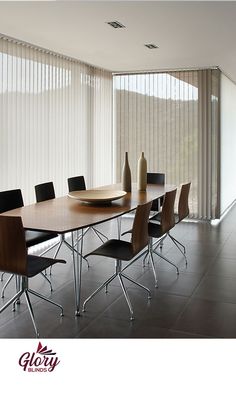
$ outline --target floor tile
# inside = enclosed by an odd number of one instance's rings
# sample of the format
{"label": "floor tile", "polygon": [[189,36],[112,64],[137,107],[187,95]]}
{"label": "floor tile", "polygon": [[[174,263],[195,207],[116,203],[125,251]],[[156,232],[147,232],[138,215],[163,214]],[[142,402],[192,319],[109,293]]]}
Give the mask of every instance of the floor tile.
{"label": "floor tile", "polygon": [[206,275],[206,276],[197,289],[195,290],[194,297],[200,298],[205,300],[209,300],[223,302],[236,304],[236,278],[229,278],[224,276],[212,275]]}
{"label": "floor tile", "polygon": [[223,338],[221,337],[232,338],[236,338],[236,324],[235,320],[236,316],[236,304],[233,304],[192,298],[187,306],[176,322],[172,329],[176,330],[205,336]]}

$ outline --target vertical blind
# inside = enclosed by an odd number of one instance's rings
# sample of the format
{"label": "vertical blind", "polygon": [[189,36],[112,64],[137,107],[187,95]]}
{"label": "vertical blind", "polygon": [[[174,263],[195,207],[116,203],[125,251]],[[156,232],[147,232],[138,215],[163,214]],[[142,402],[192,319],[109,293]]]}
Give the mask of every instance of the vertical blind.
{"label": "vertical blind", "polygon": [[71,176],[84,175],[89,187],[112,182],[112,74],[104,70],[98,69],[83,63],[65,58],[43,50],[1,37],[0,42],[0,162],[1,171],[0,182],[0,190],[15,188],[21,188],[24,196],[25,203],[34,202],[34,184],[49,181],[54,181],[57,196],[67,193],[67,178]]}
{"label": "vertical blind", "polygon": [[115,135],[114,150],[116,164],[115,169],[115,177],[118,182],[121,178],[121,170],[125,151],[128,151],[133,181],[136,181],[137,162],[141,152],[144,151],[148,166],[148,171],[166,173],[166,183],[178,185],[190,181],[192,183],[190,195],[190,211],[192,217],[206,219],[216,218],[219,214],[218,199],[219,189],[218,185],[219,175],[217,169],[219,161],[218,143],[219,139],[218,132],[219,111],[218,107],[219,83],[218,70],[209,70],[196,71],[177,71],[161,73],[118,75],[114,76],[114,101],[115,105],[114,128]]}

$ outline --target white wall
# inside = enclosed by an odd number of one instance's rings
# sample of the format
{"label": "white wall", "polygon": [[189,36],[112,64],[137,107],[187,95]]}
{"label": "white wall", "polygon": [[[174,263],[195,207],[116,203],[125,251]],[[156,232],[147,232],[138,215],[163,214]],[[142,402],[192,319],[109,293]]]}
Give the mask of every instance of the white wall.
{"label": "white wall", "polygon": [[227,209],[236,198],[236,85],[232,82],[223,74],[221,76],[221,214]]}

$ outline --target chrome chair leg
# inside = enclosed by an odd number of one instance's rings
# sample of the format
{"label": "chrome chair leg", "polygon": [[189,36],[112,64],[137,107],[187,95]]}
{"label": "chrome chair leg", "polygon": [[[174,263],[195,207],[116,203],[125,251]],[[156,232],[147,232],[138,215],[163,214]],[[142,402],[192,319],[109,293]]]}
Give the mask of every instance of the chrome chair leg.
{"label": "chrome chair leg", "polygon": [[[64,235],[62,235],[60,239],[60,242],[54,256],[54,258],[56,258],[58,254],[63,243],[67,246],[70,251],[72,251],[72,255],[74,254],[73,251],[77,252],[76,248],[75,250],[74,239],[72,241],[73,245],[72,245],[65,240]],[[82,255],[81,256],[86,262],[89,269],[89,264],[87,259]],[[52,269],[52,265],[50,268],[50,274],[51,276]],[[82,237],[80,237],[79,239],[80,241]],[[73,232],[72,234],[72,239],[73,237]],[[85,233],[86,234],[85,232],[83,235],[83,237]]]}
{"label": "chrome chair leg", "polygon": [[148,250],[145,250],[137,256],[122,269],[120,271],[121,273],[134,263],[139,259],[145,255],[147,251]]}
{"label": "chrome chair leg", "polygon": [[122,290],[124,295],[130,311],[130,320],[133,321],[134,319],[134,314],[133,309],[129,296],[125,287],[120,273],[118,273],[118,276]]}
{"label": "chrome chair leg", "polygon": [[[153,247],[155,248],[152,250],[156,250],[159,247],[161,246],[162,242],[166,236],[165,234],[164,238],[162,238],[161,240],[157,240],[154,244],[153,242],[152,248]],[[145,253],[145,255],[143,261],[143,267],[145,267],[145,263],[147,258],[151,256],[150,255],[148,251],[148,249]],[[147,263],[149,264],[149,259]]]}
{"label": "chrome chair leg", "polygon": [[158,283],[157,276],[155,268],[153,256],[151,251],[149,247],[149,252],[151,263],[151,265],[153,272],[155,283],[155,288],[158,288]]}
{"label": "chrome chair leg", "polygon": [[148,258],[149,254],[148,250],[147,250],[143,260],[143,267],[145,267],[145,263],[147,258]]}
{"label": "chrome chair leg", "polygon": [[4,298],[5,294],[4,295],[5,289],[6,289],[8,285],[11,281],[14,276],[13,274],[11,275],[10,275],[7,281],[4,285],[2,289],[1,296],[1,298]]}
{"label": "chrome chair leg", "polygon": [[[73,246],[64,239],[63,238],[63,243],[73,252],[75,251],[77,254],[77,250],[73,248]],[[81,256],[84,261],[86,261],[88,268],[89,270],[89,263],[87,259],[81,254],[80,256]]]}
{"label": "chrome chair leg", "polygon": [[41,274],[45,279],[48,283],[49,283],[51,292],[53,291],[52,284],[51,282],[43,272],[41,272]]}
{"label": "chrome chair leg", "polygon": [[2,272],[1,277],[1,283],[3,280],[5,272]]}
{"label": "chrome chair leg", "polygon": [[27,292],[39,298],[44,300],[49,303],[55,306],[56,306],[61,309],[61,318],[64,314],[63,311],[63,307],[59,304],[51,300],[39,293],[31,289],[28,289]]}
{"label": "chrome chair leg", "polygon": [[93,231],[102,242],[102,243],[106,243],[105,242],[102,237],[104,237],[106,241],[107,239],[108,241],[108,237],[103,234],[103,233],[96,229],[97,228],[92,227],[92,229]]}
{"label": "chrome chair leg", "polygon": [[[184,257],[185,259],[185,263],[187,267],[187,263],[186,250],[185,246],[172,236],[173,235],[168,234],[168,235],[172,241]],[[181,245],[184,250],[182,252],[182,249],[180,247]]]}
{"label": "chrome chair leg", "polygon": [[18,291],[4,306],[0,308],[0,313],[1,313],[8,307],[18,299],[22,295],[24,291],[22,290],[20,291]]}
{"label": "chrome chair leg", "polygon": [[[53,257],[55,259],[57,256],[59,252],[63,242],[60,238],[60,240],[59,245],[57,242],[57,246],[58,246],[55,253]],[[51,266],[49,271],[49,275],[51,276],[52,270],[52,266]]]}
{"label": "chrome chair leg", "polygon": [[117,275],[117,273],[114,274],[107,280],[96,289],[84,302],[83,304],[82,311],[85,312],[85,308],[87,303],[97,294],[111,282]]}
{"label": "chrome chair leg", "polygon": [[130,311],[130,320],[134,320],[134,314],[131,302],[128,294],[123,282],[122,277],[123,275],[123,277],[147,292],[148,294],[148,299],[152,298],[151,297],[151,293],[150,290],[146,287],[138,283],[123,273],[130,265],[144,255],[145,251],[139,255],[131,262],[122,269],[122,264],[120,260],[116,260],[116,268],[115,273],[102,284],[84,301],[82,310],[84,313],[86,305],[98,292],[99,292],[104,288],[105,288],[107,293],[107,288],[110,282],[112,282],[117,276],[118,278],[124,295]]}
{"label": "chrome chair leg", "polygon": [[[19,275],[15,275],[16,281],[16,290],[19,291],[21,290],[21,277]],[[16,299],[15,303],[19,305],[20,303],[20,298]]]}
{"label": "chrome chair leg", "polygon": [[179,270],[177,266],[178,265],[176,265],[171,261],[168,259],[162,254],[156,251],[153,251],[151,252],[155,254],[170,264],[174,267],[175,267],[177,274],[178,276],[179,274]]}
{"label": "chrome chair leg", "polygon": [[[1,296],[1,298],[4,298],[5,296],[5,291],[7,287],[13,278],[15,276],[13,275],[14,274],[10,275],[7,281],[4,285],[2,289]],[[46,280],[50,285],[51,292],[52,291],[53,291],[51,282],[43,272],[40,272],[40,273]],[[16,281],[16,289],[20,290],[19,289],[19,284],[17,282],[17,278]],[[20,303],[18,299],[18,304]]]}
{"label": "chrome chair leg", "polygon": [[59,243],[55,253],[53,257],[55,259],[57,256],[59,252],[63,242],[62,239]]}
{"label": "chrome chair leg", "polygon": [[122,276],[132,283],[144,290],[148,293],[148,299],[151,299],[151,293],[149,289],[141,284],[135,281],[131,278],[125,274],[123,273],[120,275]]}
{"label": "chrome chair leg", "polygon": [[84,229],[82,234],[78,237],[78,240],[77,238],[74,244],[74,248],[75,247],[77,246],[77,242],[81,241],[82,237],[83,239],[84,237],[87,233],[89,231],[90,227],[89,227],[85,229]]}
{"label": "chrome chair leg", "polygon": [[177,243],[184,249],[184,253],[186,253],[186,249],[185,246],[174,237],[169,233],[170,234],[168,234],[171,239]]}
{"label": "chrome chair leg", "polygon": [[155,288],[158,288],[158,284],[156,272],[153,258],[152,251],[153,253],[152,247],[153,249],[153,239],[151,238],[149,239],[148,250],[146,252],[143,262],[143,268],[145,265],[145,261],[147,258],[148,256],[148,264],[150,259],[151,263],[151,265],[154,277],[155,283]]}
{"label": "chrome chair leg", "polygon": [[39,337],[39,333],[36,325],[33,309],[31,303],[27,290],[25,288],[24,292],[28,308],[31,318],[35,331],[36,337],[37,338]]}
{"label": "chrome chair leg", "polygon": [[167,236],[167,232],[164,236],[159,239],[154,243],[153,244],[154,250],[156,250],[159,246],[161,251],[163,246],[164,241]]}
{"label": "chrome chair leg", "polygon": [[[107,241],[108,239],[108,237],[94,227],[89,227],[86,229],[85,230],[83,234],[83,238],[87,233],[87,231],[88,233],[90,229],[93,231],[102,242],[102,243],[106,242],[101,238],[104,237]],[[78,239],[79,242],[82,238],[82,234]],[[75,245],[77,244],[77,240],[75,244]],[[103,237],[100,237],[101,236]]]}
{"label": "chrome chair leg", "polygon": [[61,242],[57,243],[59,242],[56,243],[52,245],[41,253],[40,252],[39,256],[42,256],[51,250],[55,247],[59,245],[60,243]]}
{"label": "chrome chair leg", "polygon": [[118,217],[116,218],[117,222],[117,238],[120,239],[121,235],[121,231],[122,217]]}

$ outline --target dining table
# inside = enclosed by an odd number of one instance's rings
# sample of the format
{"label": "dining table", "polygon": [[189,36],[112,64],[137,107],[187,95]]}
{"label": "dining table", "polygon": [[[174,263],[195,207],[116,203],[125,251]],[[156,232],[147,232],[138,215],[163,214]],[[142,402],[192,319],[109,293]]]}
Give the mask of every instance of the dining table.
{"label": "dining table", "polygon": [[[4,213],[1,215],[16,216],[21,216],[24,228],[28,230],[50,232],[58,234],[63,234],[77,232],[77,239],[74,243],[74,235],[71,233],[72,242],[73,271],[75,295],[75,316],[80,315],[80,303],[81,291],[82,269],[83,233],[83,229],[114,219],[118,219],[118,238],[120,238],[120,217],[136,209],[138,205],[144,204],[164,196],[166,192],[173,190],[176,187],[172,185],[166,185],[148,184],[145,191],[137,190],[137,185],[132,183],[132,190],[121,198],[111,202],[99,203],[94,202],[90,203],[84,202],[77,199],[73,199],[67,195],[41,202],[28,205]],[[119,191],[123,189],[120,183],[103,186],[95,189],[102,190]],[[81,235],[78,235],[80,231]]]}

